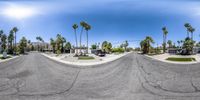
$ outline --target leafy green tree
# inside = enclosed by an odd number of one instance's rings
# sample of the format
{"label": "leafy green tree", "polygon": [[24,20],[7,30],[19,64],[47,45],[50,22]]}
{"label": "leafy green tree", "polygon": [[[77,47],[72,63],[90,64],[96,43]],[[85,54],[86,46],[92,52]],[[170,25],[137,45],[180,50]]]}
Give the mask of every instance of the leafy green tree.
{"label": "leafy green tree", "polygon": [[192,54],[194,45],[194,41],[188,37],[189,38],[186,38],[183,44],[183,48],[186,49],[186,54]]}
{"label": "leafy green tree", "polygon": [[177,41],[179,48],[180,46],[181,41]]}
{"label": "leafy green tree", "polygon": [[91,45],[91,49],[97,49],[97,45],[96,44],[92,44],[94,45]]}
{"label": "leafy green tree", "polygon": [[6,51],[7,44],[6,46],[7,42],[7,35],[6,34],[2,34],[1,38],[1,42],[2,42],[1,46],[3,50],[1,51]]}
{"label": "leafy green tree", "polygon": [[68,50],[70,50],[72,47],[70,42],[67,42],[65,45],[65,49]]}
{"label": "leafy green tree", "polygon": [[21,37],[23,38],[21,39],[19,45],[20,53],[25,53],[25,49],[27,46],[27,39],[25,37]]}
{"label": "leafy green tree", "polygon": [[112,44],[106,41],[105,40],[102,44],[102,50],[107,53],[110,53],[112,50]]}
{"label": "leafy green tree", "polygon": [[166,50],[166,44],[167,36],[168,32],[166,27],[164,27],[162,28],[163,34],[163,51],[165,54]]}

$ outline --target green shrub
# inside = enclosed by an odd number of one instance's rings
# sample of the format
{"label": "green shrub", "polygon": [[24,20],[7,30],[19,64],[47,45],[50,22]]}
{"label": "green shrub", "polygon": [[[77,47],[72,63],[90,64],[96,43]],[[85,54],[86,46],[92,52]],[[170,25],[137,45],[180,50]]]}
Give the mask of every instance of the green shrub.
{"label": "green shrub", "polygon": [[125,50],[122,48],[113,48],[112,51],[114,53],[123,53]]}

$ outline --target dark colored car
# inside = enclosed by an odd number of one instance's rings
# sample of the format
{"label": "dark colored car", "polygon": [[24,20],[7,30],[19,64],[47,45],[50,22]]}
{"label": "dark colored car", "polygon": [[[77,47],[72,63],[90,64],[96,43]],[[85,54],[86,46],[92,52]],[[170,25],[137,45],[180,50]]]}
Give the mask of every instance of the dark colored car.
{"label": "dark colored car", "polygon": [[102,57],[106,55],[106,53],[101,50],[97,50],[95,53],[95,55]]}

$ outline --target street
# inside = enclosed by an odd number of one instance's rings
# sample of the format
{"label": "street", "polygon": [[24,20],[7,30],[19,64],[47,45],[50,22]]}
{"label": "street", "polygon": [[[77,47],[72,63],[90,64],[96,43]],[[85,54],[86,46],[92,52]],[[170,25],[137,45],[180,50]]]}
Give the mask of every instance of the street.
{"label": "street", "polygon": [[57,62],[52,60],[45,57],[39,53],[30,53],[12,60],[0,63],[0,100],[200,100],[200,64],[186,65],[180,65],[164,63],[146,57],[135,53],[131,53],[119,59],[105,64],[85,67],[68,65]]}

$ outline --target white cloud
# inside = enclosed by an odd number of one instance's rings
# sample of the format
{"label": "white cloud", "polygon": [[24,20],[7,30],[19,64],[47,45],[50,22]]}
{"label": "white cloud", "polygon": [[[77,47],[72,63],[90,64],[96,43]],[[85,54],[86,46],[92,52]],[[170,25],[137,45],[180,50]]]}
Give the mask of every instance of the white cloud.
{"label": "white cloud", "polygon": [[5,15],[3,16],[8,17],[20,20],[23,19],[25,19],[33,16],[37,14],[38,14],[37,8],[36,10],[34,7],[32,7],[21,5],[14,4],[10,4],[8,5],[3,7],[0,11],[1,11],[0,14]]}

